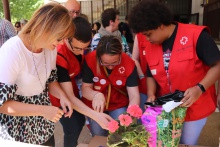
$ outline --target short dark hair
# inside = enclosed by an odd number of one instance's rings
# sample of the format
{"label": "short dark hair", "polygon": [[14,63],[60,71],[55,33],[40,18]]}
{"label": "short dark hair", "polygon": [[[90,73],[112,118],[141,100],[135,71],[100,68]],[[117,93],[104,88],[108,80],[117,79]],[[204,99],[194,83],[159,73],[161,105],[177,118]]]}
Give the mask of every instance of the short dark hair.
{"label": "short dark hair", "polygon": [[78,17],[73,18],[73,22],[75,26],[75,29],[74,38],[84,43],[86,43],[90,41],[91,41],[92,37],[92,31],[89,21],[84,18],[80,16],[76,16]]}
{"label": "short dark hair", "polygon": [[95,22],[96,26],[97,26],[97,30],[99,30],[101,26],[102,25],[98,22]]}
{"label": "short dark hair", "polygon": [[128,21],[129,25],[134,32],[137,33],[145,31],[152,30],[156,29],[163,24],[163,25],[167,26],[171,24],[172,22],[172,15],[169,9],[162,3],[157,1],[151,0],[146,0],[139,2],[137,5],[132,8],[128,17]]}
{"label": "short dark hair", "polygon": [[18,20],[16,23],[15,21],[15,27],[17,24],[20,28],[21,24]]}
{"label": "short dark hair", "polygon": [[104,28],[110,25],[109,22],[111,20],[114,22],[116,18],[116,15],[119,15],[120,13],[117,9],[111,8],[107,8],[109,9],[104,10],[101,16],[101,21]]}

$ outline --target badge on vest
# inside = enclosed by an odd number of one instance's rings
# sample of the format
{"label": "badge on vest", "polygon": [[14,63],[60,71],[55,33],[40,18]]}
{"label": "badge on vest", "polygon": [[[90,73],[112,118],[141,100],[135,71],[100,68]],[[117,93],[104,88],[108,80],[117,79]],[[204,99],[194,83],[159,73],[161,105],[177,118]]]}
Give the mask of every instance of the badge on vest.
{"label": "badge on vest", "polygon": [[100,82],[101,86],[102,85],[106,84],[106,80],[105,79],[101,79]]}
{"label": "badge on vest", "polygon": [[156,69],[152,69],[151,72],[152,75],[156,75],[157,73],[156,74]]}
{"label": "badge on vest", "polygon": [[74,76],[75,73],[71,73],[69,76],[71,77]]}
{"label": "badge on vest", "polygon": [[94,86],[94,89],[97,90],[101,90],[101,86]]}
{"label": "badge on vest", "polygon": [[93,77],[93,82],[98,82],[99,80],[99,78],[97,77]]}
{"label": "badge on vest", "polygon": [[117,80],[116,83],[116,85],[120,85],[118,86],[122,85],[122,81],[121,80]]}

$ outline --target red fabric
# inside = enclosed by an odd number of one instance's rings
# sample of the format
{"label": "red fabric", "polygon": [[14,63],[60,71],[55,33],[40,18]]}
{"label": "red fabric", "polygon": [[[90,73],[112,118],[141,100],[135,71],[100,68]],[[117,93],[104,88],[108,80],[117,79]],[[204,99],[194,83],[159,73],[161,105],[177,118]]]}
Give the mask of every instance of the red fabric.
{"label": "red fabric", "polygon": [[[107,77],[104,71],[103,66],[100,66],[100,70],[101,74],[98,74],[96,69],[96,51],[93,51],[85,57],[85,59],[89,67],[92,71],[94,75],[93,82],[94,80],[93,90],[102,92],[105,96],[107,102],[108,86],[111,82],[112,86],[111,91],[109,106],[108,110],[114,110],[121,107],[128,106],[129,101],[128,97],[122,94],[114,88],[113,87],[113,86],[121,90],[125,93],[127,93],[126,88],[126,81],[129,75],[131,74],[135,67],[134,61],[128,56],[124,53],[122,53],[121,62],[121,64],[114,67],[109,77]],[[83,97],[82,101],[91,108],[92,108],[92,102]]]}
{"label": "red fabric", "polygon": [[[66,44],[62,44],[64,45],[58,45],[57,48],[57,52],[58,52],[56,64],[63,67],[64,68],[68,70],[69,74],[72,84],[74,93],[76,97],[79,97],[79,90],[76,83],[75,78],[80,72],[81,70],[81,66],[76,58],[72,52],[67,48]],[[59,107],[60,107],[60,100],[52,95],[50,93],[50,98],[52,105]]]}
{"label": "red fabric", "polygon": [[[148,54],[146,57],[149,67],[154,78],[158,84],[157,94],[160,96],[175,91],[176,89],[184,91],[189,88],[194,86],[202,80],[208,71],[209,67],[204,64],[198,57],[196,53],[196,44],[199,36],[202,30],[207,28],[203,26],[199,26],[184,24],[179,23],[177,32],[171,55],[169,66],[169,79],[167,76],[164,67],[162,46],[158,45],[155,45],[148,43],[146,50]],[[217,99],[216,98],[214,85],[207,89],[201,96],[192,106],[188,108],[187,113],[185,120],[190,121],[198,120],[206,117],[215,111]]]}
{"label": "red fabric", "polygon": [[[145,47],[146,49],[147,43],[146,36],[142,35],[143,34],[139,33],[137,35],[138,44],[139,52],[139,60],[141,68],[145,76],[146,74],[147,65],[146,58],[146,52]],[[148,94],[147,93],[147,88],[146,77],[143,77],[145,78],[139,80],[139,89],[140,93]]]}

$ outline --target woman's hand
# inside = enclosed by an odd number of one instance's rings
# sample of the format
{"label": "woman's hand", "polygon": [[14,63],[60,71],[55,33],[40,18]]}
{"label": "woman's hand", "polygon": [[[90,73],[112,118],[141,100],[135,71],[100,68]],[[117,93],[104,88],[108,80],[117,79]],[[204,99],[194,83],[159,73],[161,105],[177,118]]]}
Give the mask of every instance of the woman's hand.
{"label": "woman's hand", "polygon": [[193,86],[195,87],[192,87],[186,90],[184,94],[184,98],[180,101],[184,103],[180,106],[187,107],[189,107],[200,97],[202,93],[201,89],[197,86]]}
{"label": "woman's hand", "polygon": [[108,115],[104,113],[95,112],[95,113],[92,118],[94,120],[100,125],[103,129],[108,130],[108,125],[109,121],[113,120],[113,118],[112,118]]}
{"label": "woman's hand", "polygon": [[154,102],[156,98],[155,95],[149,95],[146,102]]}
{"label": "woman's hand", "polygon": [[41,112],[42,110],[41,115],[42,116],[47,119],[55,123],[55,122],[59,121],[62,116],[64,113],[64,111],[57,107],[53,106],[43,106],[43,110],[42,108]]}
{"label": "woman's hand", "polygon": [[98,112],[102,112],[101,113],[104,111],[105,103],[106,103],[105,98],[103,93],[97,92],[99,93],[97,93],[93,96],[92,105],[93,109]]}
{"label": "woman's hand", "polygon": [[[73,112],[73,108],[71,106],[71,102],[69,101],[70,100],[65,97],[61,97],[63,98],[60,98],[60,103],[65,115],[63,116],[68,117],[70,118]],[[68,107],[68,111],[67,109]]]}

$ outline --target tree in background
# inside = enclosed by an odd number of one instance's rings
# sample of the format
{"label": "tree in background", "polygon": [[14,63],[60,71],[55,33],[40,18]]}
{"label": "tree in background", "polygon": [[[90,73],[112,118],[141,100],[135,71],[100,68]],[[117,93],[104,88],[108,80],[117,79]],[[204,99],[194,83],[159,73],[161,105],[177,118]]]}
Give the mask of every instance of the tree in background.
{"label": "tree in background", "polygon": [[[44,0],[9,0],[10,14],[11,12],[11,18],[13,25],[16,21],[20,21],[23,18],[29,20],[35,10],[44,4]],[[2,0],[0,0],[0,16],[2,19],[4,15],[3,12],[3,5]]]}

